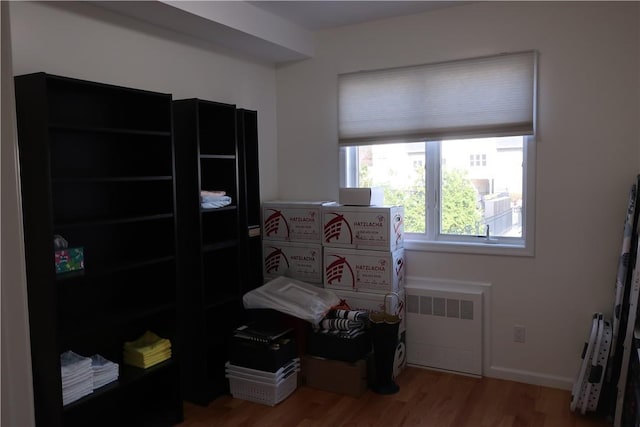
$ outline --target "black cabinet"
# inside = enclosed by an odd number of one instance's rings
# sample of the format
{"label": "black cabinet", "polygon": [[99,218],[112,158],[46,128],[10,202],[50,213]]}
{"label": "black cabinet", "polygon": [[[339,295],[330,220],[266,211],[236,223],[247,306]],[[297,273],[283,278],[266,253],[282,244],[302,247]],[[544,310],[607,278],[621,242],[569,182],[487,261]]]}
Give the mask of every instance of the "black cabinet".
{"label": "black cabinet", "polygon": [[[244,273],[240,263],[242,250],[240,202],[239,159],[236,135],[236,106],[197,99],[175,100],[173,107],[176,148],[176,173],[178,212],[178,274],[181,315],[180,329],[183,344],[182,387],[185,399],[198,404],[206,404],[216,397],[228,392],[228,383],[225,377],[224,365],[228,358],[228,351],[231,334],[242,318],[242,286]],[[222,192],[232,200],[229,205],[212,208],[203,206],[201,191]]]}
{"label": "black cabinet", "polygon": [[260,187],[259,170],[259,158],[257,112],[245,109],[237,109],[237,135],[239,159],[240,189],[240,197],[239,201],[241,230],[243,274],[243,294],[263,284],[263,272]]}
{"label": "black cabinet", "polygon": [[[152,425],[172,425],[182,420],[182,403],[179,391],[179,368],[177,358],[176,227],[171,95],[126,88],[45,74],[45,72],[15,77],[21,182],[36,423],[41,426]],[[120,365],[119,379],[68,405],[62,405],[60,354],[68,349],[85,356],[100,354]],[[135,340],[148,329],[171,340],[174,346],[172,359],[145,370],[124,365],[122,355],[123,342]],[[57,274],[54,267],[54,234],[62,235],[72,247],[82,247],[84,252],[84,270]]]}

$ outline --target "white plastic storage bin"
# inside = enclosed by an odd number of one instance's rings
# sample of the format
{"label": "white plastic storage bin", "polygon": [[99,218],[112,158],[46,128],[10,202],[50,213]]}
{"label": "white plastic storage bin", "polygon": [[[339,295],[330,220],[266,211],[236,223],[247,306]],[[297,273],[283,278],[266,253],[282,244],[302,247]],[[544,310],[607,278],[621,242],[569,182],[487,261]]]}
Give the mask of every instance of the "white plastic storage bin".
{"label": "white plastic storage bin", "polygon": [[274,373],[234,366],[229,363],[226,364],[226,376],[229,381],[231,394],[235,398],[249,401],[270,406],[274,406],[287,398],[297,387],[298,378],[298,373],[300,369],[299,359],[293,359],[293,361]]}

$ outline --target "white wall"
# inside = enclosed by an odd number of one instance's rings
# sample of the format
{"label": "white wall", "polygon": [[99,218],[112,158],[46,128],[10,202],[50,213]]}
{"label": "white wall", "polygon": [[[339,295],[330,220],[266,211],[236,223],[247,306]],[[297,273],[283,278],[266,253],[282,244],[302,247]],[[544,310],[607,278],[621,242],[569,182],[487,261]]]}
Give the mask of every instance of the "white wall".
{"label": "white wall", "polygon": [[26,281],[22,225],[22,215],[16,144],[15,105],[12,66],[10,22],[8,2],[0,2],[2,55],[1,68],[2,115],[1,144],[1,197],[2,203],[1,226],[1,267],[1,339],[0,343],[1,355],[1,398],[0,425],[27,427],[35,425],[33,406],[33,394],[27,302]]}
{"label": "white wall", "polygon": [[81,2],[11,2],[11,16],[14,75],[43,71],[48,73],[106,83],[173,94],[173,99],[196,98],[234,104],[241,108],[257,110],[259,126],[261,193],[264,198],[274,198],[277,194],[276,120],[275,67],[271,64],[261,63],[198,40]]}
{"label": "white wall", "polygon": [[[577,369],[593,311],[611,313],[615,278],[628,192],[638,170],[639,113],[638,98],[639,16],[637,2],[478,2],[428,13],[327,30],[318,35],[315,57],[277,68],[279,185],[281,199],[336,199],[339,182],[337,138],[336,77],[338,73],[448,60],[530,49],[539,50],[539,121],[537,141],[536,226],[535,257],[508,257],[408,251],[408,276],[487,282],[493,285],[491,325],[489,332],[490,360],[486,375],[569,388]],[[526,325],[526,344],[513,343],[513,324]]]}

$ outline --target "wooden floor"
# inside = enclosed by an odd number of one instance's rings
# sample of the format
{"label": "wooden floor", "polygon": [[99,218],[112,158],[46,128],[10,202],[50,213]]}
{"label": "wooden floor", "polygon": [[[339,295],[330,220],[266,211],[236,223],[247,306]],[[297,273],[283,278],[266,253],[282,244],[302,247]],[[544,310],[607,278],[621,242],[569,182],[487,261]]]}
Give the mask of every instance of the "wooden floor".
{"label": "wooden floor", "polygon": [[180,427],[237,426],[311,427],[319,426],[336,427],[376,426],[437,427],[603,427],[612,424],[592,417],[576,415],[570,411],[570,392],[562,390],[487,378],[479,379],[408,367],[396,378],[401,390],[397,394],[385,396],[368,391],[359,398],[355,398],[321,391],[304,386],[299,387],[289,398],[274,407],[257,404],[228,397],[219,398],[206,407],[185,404],[185,420]]}

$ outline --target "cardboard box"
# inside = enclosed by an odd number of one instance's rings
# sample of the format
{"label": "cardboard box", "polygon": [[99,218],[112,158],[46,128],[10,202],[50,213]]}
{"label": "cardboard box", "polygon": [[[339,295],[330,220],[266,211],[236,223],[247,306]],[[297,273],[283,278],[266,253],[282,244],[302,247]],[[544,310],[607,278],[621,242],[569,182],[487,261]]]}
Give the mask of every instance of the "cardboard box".
{"label": "cardboard box", "polygon": [[371,251],[325,247],[323,256],[324,262],[324,287],[330,289],[351,290],[385,294],[391,292],[396,292],[401,289],[404,283],[405,269],[404,251],[402,248],[393,252]]}
{"label": "cardboard box", "polygon": [[263,203],[262,210],[262,218],[263,240],[271,240],[288,241],[306,243],[315,243],[320,244],[322,241],[322,210],[323,206],[329,206],[336,203],[323,201],[312,202],[296,201],[270,201]]}
{"label": "cardboard box", "polygon": [[84,255],[82,246],[75,248],[71,248],[56,250],[54,258],[55,261],[56,273],[64,273],[84,269]]}
{"label": "cardboard box", "polygon": [[322,213],[323,245],[329,247],[335,247],[387,251],[393,251],[403,247],[404,237],[404,208],[399,206],[385,207],[367,207],[335,205],[325,207]]}
{"label": "cardboard box", "polygon": [[397,291],[399,299],[392,295],[385,296],[378,293],[348,291],[340,289],[334,289],[333,292],[353,310],[364,311],[371,312],[369,311],[383,312],[386,308],[386,312],[399,315],[400,319],[399,336],[406,331],[405,310],[405,292],[403,288]]}
{"label": "cardboard box", "polygon": [[353,363],[305,356],[302,362],[302,374],[307,386],[329,392],[357,397],[361,396],[367,389],[367,363],[365,359],[360,359]]}
{"label": "cardboard box", "polygon": [[365,188],[339,188],[339,205],[362,206],[384,206],[384,190],[380,187],[369,187]]}
{"label": "cardboard box", "polygon": [[263,268],[265,279],[272,279],[278,276],[286,276],[309,283],[316,284],[323,284],[322,253],[322,246],[318,244],[295,243],[280,241],[273,241],[263,240]]}

